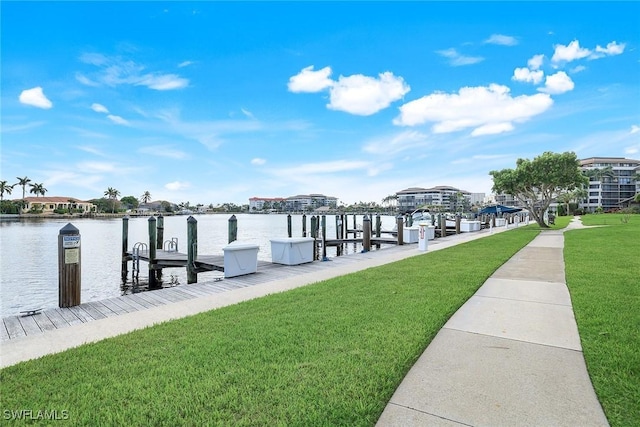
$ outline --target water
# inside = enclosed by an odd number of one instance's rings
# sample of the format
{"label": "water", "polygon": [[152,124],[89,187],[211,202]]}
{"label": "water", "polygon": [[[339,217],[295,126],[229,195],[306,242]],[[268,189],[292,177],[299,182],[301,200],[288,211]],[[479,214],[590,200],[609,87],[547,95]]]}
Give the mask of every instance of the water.
{"label": "water", "polygon": [[[123,288],[121,279],[122,219],[34,219],[15,221],[0,221],[0,313],[2,317],[15,314],[28,309],[58,307],[58,237],[60,229],[70,222],[79,230],[81,237],[81,299],[82,303],[119,296],[128,291]],[[287,216],[278,214],[264,215],[238,214],[237,218],[238,230],[238,241],[260,245],[258,259],[271,262],[270,239],[287,237]],[[198,253],[204,255],[223,255],[222,249],[228,244],[228,215],[195,215],[198,222]],[[164,241],[178,237],[178,250],[186,254],[187,216],[170,216],[164,218]],[[148,242],[148,217],[129,218],[129,250],[137,242]],[[164,269],[164,282],[186,284],[186,272],[184,268]],[[292,215],[292,236],[297,237],[302,235],[302,215]],[[335,215],[327,215],[327,239],[335,238]],[[392,230],[395,224],[394,216],[382,216],[382,230]],[[219,272],[198,274],[198,280],[202,282],[221,276]],[[346,254],[362,250],[353,243],[345,246]],[[147,278],[147,263],[141,263],[140,281]],[[348,215],[348,228],[353,228],[353,215]],[[328,257],[335,256],[336,248],[328,248]],[[362,224],[362,215],[356,217],[357,225]],[[307,218],[307,233],[310,229],[310,214]]]}

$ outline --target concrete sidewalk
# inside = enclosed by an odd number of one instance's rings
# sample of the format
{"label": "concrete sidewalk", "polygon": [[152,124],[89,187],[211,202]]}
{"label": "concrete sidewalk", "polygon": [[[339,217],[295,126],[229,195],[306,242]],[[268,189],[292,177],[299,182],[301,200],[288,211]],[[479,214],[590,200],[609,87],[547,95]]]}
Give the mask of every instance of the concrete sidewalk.
{"label": "concrete sidewalk", "polygon": [[[563,231],[544,231],[493,274],[473,296],[448,321],[412,368],[391,399],[378,422],[378,427],[399,426],[607,426],[608,422],[593,389],[585,364],[565,277],[563,255],[564,240]],[[581,223],[575,219],[567,229],[580,227]]]}

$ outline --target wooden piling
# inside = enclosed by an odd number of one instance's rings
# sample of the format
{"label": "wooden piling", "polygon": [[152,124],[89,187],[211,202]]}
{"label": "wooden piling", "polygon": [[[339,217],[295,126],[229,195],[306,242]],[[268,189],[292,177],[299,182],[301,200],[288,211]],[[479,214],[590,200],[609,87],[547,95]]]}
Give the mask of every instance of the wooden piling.
{"label": "wooden piling", "polygon": [[317,234],[316,230],[317,226],[317,220],[316,216],[312,216],[310,220],[310,226],[311,228],[310,233],[312,238],[314,238],[313,251],[313,258],[314,260],[318,259],[317,246]]}
{"label": "wooden piling", "polygon": [[440,216],[440,221],[441,237],[445,237],[447,236],[446,221],[446,215],[442,214]]}
{"label": "wooden piling", "polygon": [[148,221],[149,247],[149,259],[148,263],[149,273],[149,288],[154,289],[158,288],[157,278],[155,269],[156,265],[156,261],[157,235],[157,229],[156,225],[157,221],[155,217],[151,216]]}
{"label": "wooden piling", "polygon": [[365,253],[371,251],[371,221],[368,215],[364,214],[363,221],[362,228],[363,226],[363,247],[362,252]]}
{"label": "wooden piling", "polygon": [[327,253],[326,248],[326,215],[322,215],[321,217],[322,239],[322,261],[328,261]]}
{"label": "wooden piling", "polygon": [[235,215],[233,215],[229,218],[228,223],[228,243],[231,243],[237,240],[237,219]]}
{"label": "wooden piling", "polygon": [[196,258],[197,260],[197,220],[193,216],[189,216],[187,220],[187,264],[186,268],[187,276],[187,284],[197,283],[197,273],[195,263]]}
{"label": "wooden piling", "polygon": [[302,237],[307,237],[307,233],[306,226],[307,226],[306,221],[306,214],[303,214],[302,217]]}
{"label": "wooden piling", "polygon": [[[380,214],[376,214],[375,230],[375,234],[376,238],[380,238],[381,236],[381,218]],[[378,242],[376,245],[376,249],[380,249],[381,246]]]}
{"label": "wooden piling", "polygon": [[403,235],[403,229],[404,219],[402,215],[398,215],[396,219],[397,229],[397,243],[398,245],[402,245],[404,244]]}
{"label": "wooden piling", "polygon": [[59,307],[70,307],[80,305],[81,301],[81,271],[80,234],[78,229],[69,222],[66,226],[60,229],[58,238],[59,294]]}
{"label": "wooden piling", "polygon": [[461,232],[461,217],[460,215],[456,215],[455,220],[455,232],[456,234],[460,234]]}
{"label": "wooden piling", "polygon": [[291,214],[288,214],[287,217],[287,227],[288,237],[291,238],[292,238],[292,219]]}
{"label": "wooden piling", "polygon": [[[340,215],[335,215],[335,225],[336,239],[340,241],[343,237],[342,232],[342,222],[340,218]],[[342,244],[338,244],[336,247],[336,256],[341,256],[342,254]]]}
{"label": "wooden piling", "polygon": [[126,284],[128,275],[128,258],[127,254],[128,250],[128,227],[129,217],[125,216],[122,220],[122,253],[121,276],[122,284]]}
{"label": "wooden piling", "polygon": [[163,249],[164,235],[164,218],[161,213],[157,218],[157,227],[156,225],[157,233],[157,249]]}

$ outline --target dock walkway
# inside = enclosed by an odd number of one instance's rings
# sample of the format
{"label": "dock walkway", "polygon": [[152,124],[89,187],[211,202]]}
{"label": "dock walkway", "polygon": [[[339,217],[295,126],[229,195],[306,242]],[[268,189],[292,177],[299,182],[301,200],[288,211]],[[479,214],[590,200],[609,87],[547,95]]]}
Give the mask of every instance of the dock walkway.
{"label": "dock walkway", "polygon": [[[285,291],[313,283],[422,254],[415,244],[406,244],[332,258],[328,261],[315,261],[311,263],[290,266],[259,261],[256,273],[224,279],[219,281],[202,277],[199,283],[182,285],[85,303],[75,307],[46,309],[32,316],[11,316],[3,318],[0,327],[0,367],[10,366],[21,361],[28,360],[146,327],[159,323],[188,316],[271,294]],[[454,235],[430,241],[428,251],[442,249],[490,235],[489,229],[477,232]],[[509,230],[505,226],[491,231],[495,233]]]}

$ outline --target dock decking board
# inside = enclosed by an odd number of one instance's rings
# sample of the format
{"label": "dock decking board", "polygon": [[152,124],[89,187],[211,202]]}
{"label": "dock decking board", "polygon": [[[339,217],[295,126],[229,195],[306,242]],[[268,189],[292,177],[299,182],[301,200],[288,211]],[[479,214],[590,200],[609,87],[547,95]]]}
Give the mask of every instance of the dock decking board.
{"label": "dock decking board", "polygon": [[[286,279],[297,275],[310,274],[345,265],[349,265],[373,258],[379,253],[385,253],[415,249],[410,246],[395,246],[390,248],[363,253],[351,254],[333,258],[328,261],[318,261],[292,266],[262,261],[258,261],[258,268],[256,273],[231,278],[209,279],[201,283],[183,284],[168,288],[127,294],[98,301],[87,302],[75,307],[44,309],[40,314],[22,317],[18,315],[3,318],[0,327],[0,342],[35,334],[41,334],[53,329],[59,329],[78,324],[174,303],[222,293],[246,287],[255,286],[272,281]],[[223,256],[198,256],[198,262],[222,264]],[[174,252],[161,255],[166,261],[179,260],[182,254]]]}

